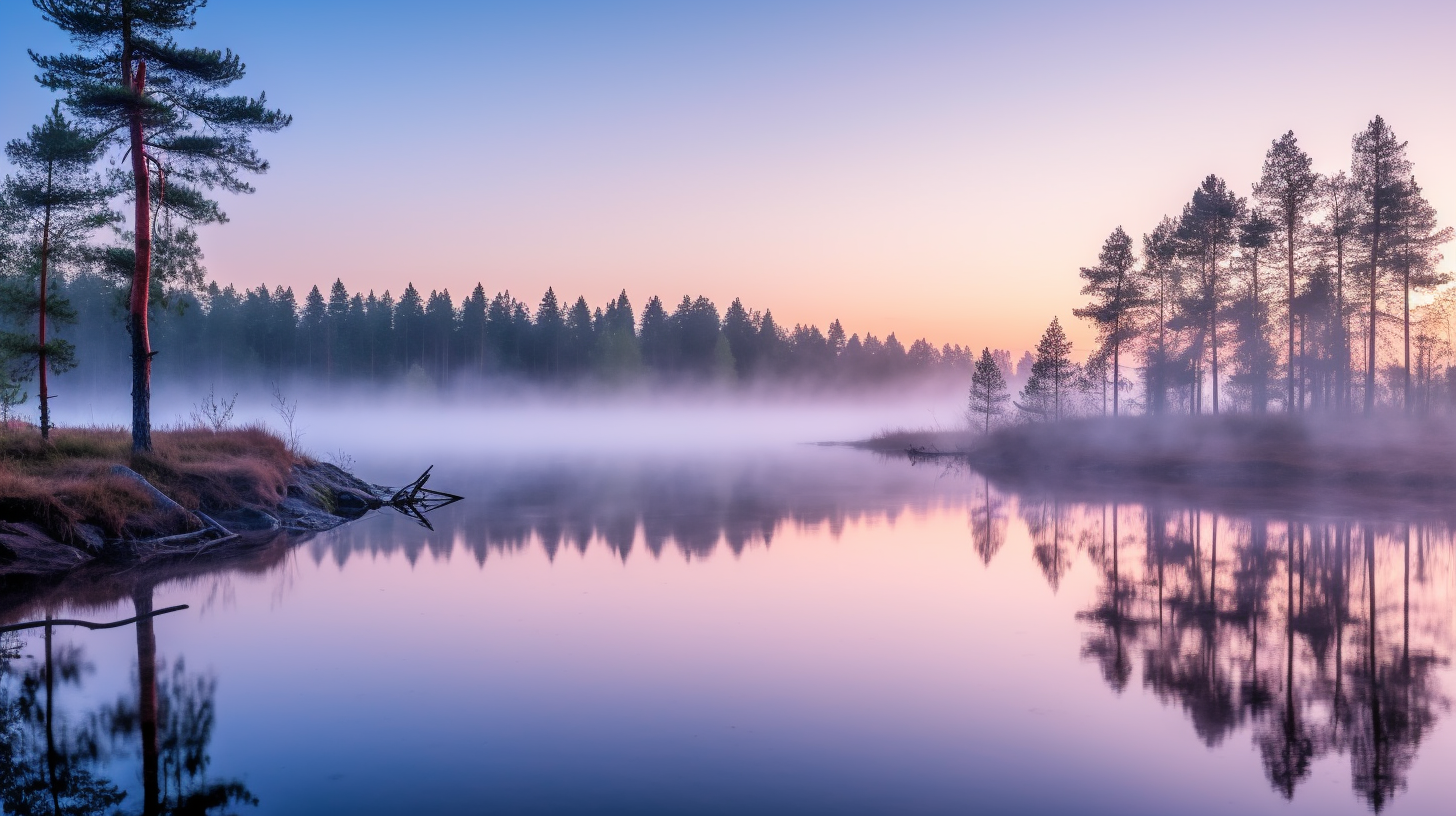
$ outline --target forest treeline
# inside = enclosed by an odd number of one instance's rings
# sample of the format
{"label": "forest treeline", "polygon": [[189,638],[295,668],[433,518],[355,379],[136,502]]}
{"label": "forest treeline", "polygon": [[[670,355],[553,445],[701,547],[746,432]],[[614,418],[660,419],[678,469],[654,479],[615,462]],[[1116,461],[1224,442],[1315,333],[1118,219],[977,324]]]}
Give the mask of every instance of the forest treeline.
{"label": "forest treeline", "polygon": [[1451,321],[1456,305],[1438,248],[1451,239],[1413,173],[1406,146],[1379,115],[1353,137],[1349,169],[1322,176],[1291,131],[1272,142],[1250,197],[1239,196],[1216,174],[1205,177],[1178,215],[1166,216],[1137,242],[1119,225],[1104,242],[1095,264],[1079,270],[1089,302],[1073,312],[1097,328],[1097,340],[1086,359],[1078,361],[1059,322],[1054,319],[1039,344],[1029,379],[1014,401],[988,349],[976,364],[970,400],[973,420],[986,429],[1008,416],[1034,419],[1061,418],[1069,413],[1176,412],[1373,412],[1382,405],[1420,414],[1456,407]]}
{"label": "forest treeline", "polygon": [[[673,378],[696,382],[737,382],[815,379],[826,383],[879,381],[944,372],[969,373],[970,347],[915,340],[906,345],[894,335],[848,333],[836,319],[824,331],[815,325],[779,325],[770,310],[749,309],[737,298],[723,311],[709,298],[685,296],[673,306],[654,295],[638,311],[625,291],[594,308],[582,296],[567,302],[549,288],[537,302],[526,302],[505,291],[490,295],[480,283],[458,303],[447,289],[423,291],[408,283],[399,294],[350,291],[340,279],[325,289],[312,287],[300,298],[289,286],[242,288],[212,284],[176,293],[167,308],[156,309],[150,331],[162,353],[153,361],[157,376],[170,378],[230,375],[268,379],[304,377],[321,384],[424,382],[442,385],[474,377],[508,376],[544,382],[625,381],[643,377]],[[127,349],[117,307],[120,290],[111,280],[93,273],[67,277],[58,290],[74,308],[80,320],[62,330],[93,377],[124,369]]]}

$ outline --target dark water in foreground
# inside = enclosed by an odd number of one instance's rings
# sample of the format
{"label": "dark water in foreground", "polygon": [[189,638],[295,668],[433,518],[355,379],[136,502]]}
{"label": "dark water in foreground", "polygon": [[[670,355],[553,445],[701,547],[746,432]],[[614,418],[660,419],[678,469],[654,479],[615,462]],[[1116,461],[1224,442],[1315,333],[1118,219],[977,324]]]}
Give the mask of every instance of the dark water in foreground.
{"label": "dark water in foreground", "polygon": [[[143,812],[147,798],[215,813],[1270,813],[1450,813],[1456,798],[1456,741],[1450,721],[1456,577],[1451,514],[1413,510],[1375,519],[1226,503],[1215,509],[1132,495],[1097,499],[999,489],[976,475],[839,449],[801,447],[745,459],[585,458],[437,467],[439,485],[471,498],[435,515],[433,532],[386,513],[308,540],[279,540],[224,563],[200,559],[156,569],[76,575],[61,586],[10,591],[0,601],[6,622],[54,615],[112,621],[145,606],[192,605],[140,629],[55,630],[47,690],[44,635],[26,633],[0,676],[0,790],[6,812]],[[147,734],[144,704],[155,682],[158,733]]]}

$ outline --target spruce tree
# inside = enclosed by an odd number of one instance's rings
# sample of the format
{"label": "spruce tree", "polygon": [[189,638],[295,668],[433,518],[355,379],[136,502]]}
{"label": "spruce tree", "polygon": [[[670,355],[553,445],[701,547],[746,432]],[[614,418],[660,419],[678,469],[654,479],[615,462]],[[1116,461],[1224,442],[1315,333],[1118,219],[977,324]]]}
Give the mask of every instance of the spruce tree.
{"label": "spruce tree", "polygon": [[1003,405],[1010,399],[1004,377],[988,347],[983,349],[982,353],[975,365],[972,375],[969,404],[970,412],[983,418],[983,432],[989,433],[993,417],[998,416],[1001,412]]}
{"label": "spruce tree", "polygon": [[1016,405],[1025,412],[1037,415],[1044,419],[1063,419],[1063,397],[1076,375],[1076,366],[1071,357],[1072,345],[1059,323],[1059,319],[1054,317],[1037,346],[1036,354],[1027,383],[1022,392],[1022,402]]}
{"label": "spruce tree", "polygon": [[1119,416],[1120,357],[1124,344],[1134,339],[1137,333],[1133,315],[1143,305],[1144,299],[1140,279],[1133,273],[1136,261],[1131,239],[1119,225],[1105,241],[1096,266],[1080,269],[1080,275],[1086,282],[1081,292],[1094,298],[1087,306],[1073,311],[1076,316],[1090,320],[1098,327],[1100,348],[1096,351],[1099,357],[1111,359],[1113,380],[1113,416]]}
{"label": "spruce tree", "polygon": [[1295,411],[1295,316],[1292,304],[1296,294],[1296,263],[1297,251],[1306,234],[1306,217],[1317,203],[1319,176],[1312,169],[1312,160],[1299,146],[1292,130],[1273,142],[1267,153],[1260,181],[1255,185],[1254,196],[1278,227],[1284,247],[1287,277],[1288,344],[1287,411]]}
{"label": "spruce tree", "polygon": [[[173,39],[174,33],[194,28],[196,14],[206,0],[32,0],[45,18],[70,36],[80,53],[52,56],[30,55],[40,70],[39,82],[48,88],[65,92],[68,107],[103,137],[123,144],[129,158],[134,206],[131,292],[128,308],[132,347],[133,451],[151,451],[150,386],[151,349],[148,322],[153,267],[154,205],[189,222],[225,221],[225,217],[206,193],[214,188],[239,193],[252,192],[240,174],[265,172],[269,166],[250,145],[251,133],[276,131],[290,124],[290,116],[267,107],[265,97],[226,96],[218,92],[244,76],[244,64],[233,52],[181,47]],[[151,182],[154,170],[158,181],[154,192]]]}
{"label": "spruce tree", "polygon": [[8,142],[4,151],[19,173],[6,178],[0,204],[16,227],[25,250],[16,275],[0,292],[0,307],[13,322],[23,325],[35,320],[35,331],[5,332],[2,342],[8,355],[21,362],[14,375],[23,378],[36,374],[41,435],[48,440],[51,427],[48,374],[60,374],[75,366],[74,349],[69,342],[49,336],[48,322],[73,323],[76,316],[68,301],[59,295],[55,271],[56,261],[78,259],[91,232],[119,218],[106,207],[113,190],[91,169],[103,151],[103,138],[80,129],[63,116],[58,102],[42,124],[33,128],[25,138]]}

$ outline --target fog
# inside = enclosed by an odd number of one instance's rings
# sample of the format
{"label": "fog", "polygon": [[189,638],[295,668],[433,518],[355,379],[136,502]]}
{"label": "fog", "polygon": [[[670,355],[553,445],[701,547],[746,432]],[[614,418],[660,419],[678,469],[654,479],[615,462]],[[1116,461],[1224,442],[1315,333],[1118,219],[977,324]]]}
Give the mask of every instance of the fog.
{"label": "fog", "polygon": [[[947,380],[930,380],[860,391],[814,391],[783,388],[750,390],[704,386],[541,388],[514,382],[476,384],[448,390],[333,386],[297,381],[280,384],[285,401],[297,404],[296,423],[302,450],[320,459],[351,457],[367,479],[372,465],[466,462],[481,460],[613,456],[725,455],[779,449],[793,445],[861,440],[888,428],[964,428],[964,385]],[[285,431],[269,384],[219,382],[163,383],[154,390],[152,417],[156,428],[188,423],[210,389],[223,403],[237,395],[232,424],[261,423],[281,433]],[[131,418],[129,393],[113,385],[79,393],[69,390],[53,403],[58,423],[126,426]]]}

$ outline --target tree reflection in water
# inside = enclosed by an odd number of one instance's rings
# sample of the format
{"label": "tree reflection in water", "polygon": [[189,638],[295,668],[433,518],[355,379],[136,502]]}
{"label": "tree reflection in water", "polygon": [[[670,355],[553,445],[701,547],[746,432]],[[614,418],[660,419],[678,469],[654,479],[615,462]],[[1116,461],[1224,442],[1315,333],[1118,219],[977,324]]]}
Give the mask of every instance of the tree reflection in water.
{"label": "tree reflection in water", "polygon": [[[1100,575],[1095,605],[1078,616],[1088,625],[1082,654],[1098,664],[1107,683],[1120,694],[1131,675],[1128,654],[1143,655],[1143,685],[1165,701],[1181,706],[1201,740],[1214,747],[1248,724],[1272,788],[1291,800],[1319,757],[1334,753],[1350,757],[1352,789],[1378,813],[1401,791],[1422,740],[1449,703],[1434,674],[1449,658],[1449,633],[1439,619],[1449,613],[1434,577],[1432,543],[1442,542],[1444,580],[1450,580],[1452,543],[1449,527],[1315,518],[1280,520],[1253,514],[1237,517],[1147,505],[1083,504],[1070,509],[1054,499],[1023,499],[1022,516],[1033,520],[1061,511]],[[1219,545],[1232,550],[1232,561],[1220,561]],[[1034,542],[1040,528],[1029,523]],[[1421,568],[1412,573],[1413,556]]]}
{"label": "tree reflection in water", "polygon": [[[54,646],[51,626],[44,629],[44,656],[40,661],[19,659],[18,639],[7,641],[0,659],[0,801],[5,813],[26,814],[222,814],[236,812],[235,807],[258,802],[240,782],[208,779],[209,749],[215,717],[215,678],[190,672],[181,658],[170,667],[158,660],[154,618],[144,618],[136,623],[138,670],[133,693],[78,716],[60,716],[55,702],[68,686],[78,691],[94,667],[86,661],[79,645]],[[143,789],[139,802],[105,775],[116,766],[140,755]],[[152,612],[152,585],[137,586],[133,598],[137,616]]]}
{"label": "tree reflection in water", "polygon": [[[1029,557],[1054,592],[1085,562],[1096,591],[1078,618],[1083,634],[1081,653],[1118,695],[1140,688],[1186,714],[1199,741],[1210,747],[1249,738],[1277,795],[1293,800],[1321,758],[1346,757],[1354,794],[1378,812],[1403,790],[1419,748],[1449,704],[1436,674],[1451,652],[1449,587],[1456,575],[1451,521],[1438,516],[1335,516],[1293,505],[1204,504],[1182,496],[1003,490],[977,475],[930,467],[800,468],[773,463],[740,467],[664,467],[660,463],[634,470],[611,465],[508,469],[486,478],[470,500],[437,517],[434,532],[398,526],[388,516],[303,542],[301,552],[342,564],[357,554],[447,555],[459,548],[481,565],[494,553],[539,546],[551,559],[599,545],[621,561],[678,554],[689,561],[770,545],[784,525],[820,525],[836,536],[850,523],[872,520],[893,524],[901,513],[964,512],[969,545],[986,568],[998,559]],[[140,813],[223,813],[255,802],[242,784],[208,778],[208,749],[215,717],[215,681],[160,659],[151,621],[136,629],[139,671],[136,692],[80,718],[47,717],[47,704],[82,683],[90,670],[78,649],[58,646],[41,665],[6,659],[0,691],[0,795],[7,813],[95,813],[121,808]],[[279,541],[239,561],[177,566],[174,578],[222,570],[269,572],[285,561],[294,541]],[[150,609],[156,574],[146,583],[91,576],[76,592],[104,583],[111,598],[130,598],[140,614]],[[6,615],[62,606],[69,590],[65,586],[8,593]],[[144,784],[141,796],[126,796],[105,774],[118,761],[140,762]]]}

